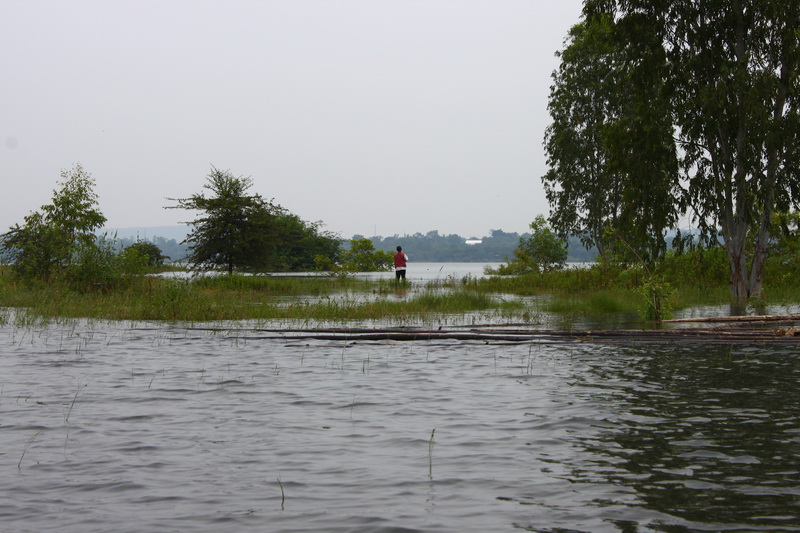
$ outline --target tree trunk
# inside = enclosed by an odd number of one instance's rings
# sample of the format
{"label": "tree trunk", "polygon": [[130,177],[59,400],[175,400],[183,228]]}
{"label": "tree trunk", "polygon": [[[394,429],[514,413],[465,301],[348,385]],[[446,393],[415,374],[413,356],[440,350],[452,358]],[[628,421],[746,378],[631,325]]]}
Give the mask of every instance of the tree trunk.
{"label": "tree trunk", "polygon": [[771,206],[774,195],[774,191],[770,191],[767,195],[767,200],[765,204],[753,254],[749,280],[749,298],[761,298],[763,295],[764,264],[770,235],[769,230],[769,221],[771,220],[772,212]]}
{"label": "tree trunk", "polygon": [[[780,137],[772,137],[767,140],[766,153],[766,159],[765,194],[750,276],[750,290],[751,296],[762,297],[763,291],[764,263],[769,242],[772,217],[774,211],[779,162],[782,157]],[[784,119],[790,76],[788,67],[785,62],[781,62],[780,69],[780,80],[777,93],[772,112],[772,120],[776,125],[781,123]]]}
{"label": "tree trunk", "polygon": [[749,292],[748,280],[747,259],[745,249],[745,240],[746,232],[742,231],[738,231],[734,234],[727,234],[725,248],[728,256],[730,268],[730,288],[732,304],[737,307],[745,304],[750,295]]}

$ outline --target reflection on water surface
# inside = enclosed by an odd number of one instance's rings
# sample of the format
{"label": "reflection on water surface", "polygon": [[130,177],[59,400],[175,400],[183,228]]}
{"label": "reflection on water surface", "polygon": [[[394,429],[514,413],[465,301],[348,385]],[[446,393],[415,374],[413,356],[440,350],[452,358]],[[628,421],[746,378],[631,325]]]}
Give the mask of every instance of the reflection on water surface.
{"label": "reflection on water surface", "polygon": [[426,531],[798,531],[800,486],[799,356],[793,347],[743,346],[603,346],[581,343],[512,345],[477,342],[366,342],[263,339],[249,329],[202,330],[142,324],[68,322],[38,328],[0,327],[0,478],[2,531]]}

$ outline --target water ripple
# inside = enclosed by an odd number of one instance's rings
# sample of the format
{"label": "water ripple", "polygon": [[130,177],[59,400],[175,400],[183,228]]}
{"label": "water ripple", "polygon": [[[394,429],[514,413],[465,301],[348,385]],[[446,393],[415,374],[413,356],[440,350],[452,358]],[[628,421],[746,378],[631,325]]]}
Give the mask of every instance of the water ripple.
{"label": "water ripple", "polygon": [[800,399],[795,391],[800,373],[800,356],[788,348],[712,346],[664,346],[520,345],[312,342],[293,346],[244,330],[223,335],[210,330],[121,328],[118,324],[91,323],[18,331],[8,324],[0,329],[0,489],[4,495],[0,510],[3,531],[318,531],[400,532],[569,531],[800,531],[797,503],[800,492]]}

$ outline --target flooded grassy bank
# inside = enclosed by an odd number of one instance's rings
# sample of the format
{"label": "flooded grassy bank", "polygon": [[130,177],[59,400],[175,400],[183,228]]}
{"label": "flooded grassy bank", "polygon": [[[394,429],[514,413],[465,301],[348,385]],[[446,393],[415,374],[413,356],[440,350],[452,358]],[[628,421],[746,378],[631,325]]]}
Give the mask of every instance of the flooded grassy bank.
{"label": "flooded grassy bank", "polygon": [[[74,289],[63,283],[22,283],[14,279],[8,270],[0,268],[0,306],[23,308],[37,317],[83,317],[99,319],[185,321],[288,320],[308,323],[370,321],[386,323],[435,324],[443,314],[451,321],[460,314],[466,323],[492,321],[526,323],[557,322],[560,328],[571,324],[609,322],[608,327],[632,326],[643,318],[643,296],[640,288],[646,273],[640,269],[598,264],[580,265],[562,271],[515,276],[493,276],[485,274],[500,264],[461,263],[447,264],[421,263],[409,268],[409,283],[397,284],[391,272],[331,276],[320,273],[306,273],[271,275],[194,276],[187,272],[169,272],[163,275],[130,278],[117,285]],[[729,294],[724,276],[690,265],[668,271],[671,288],[668,299],[669,313],[679,317],[703,309],[723,314],[792,312],[800,298],[793,276],[779,275],[780,284],[768,287],[767,296],[748,309],[734,309],[729,306]]]}

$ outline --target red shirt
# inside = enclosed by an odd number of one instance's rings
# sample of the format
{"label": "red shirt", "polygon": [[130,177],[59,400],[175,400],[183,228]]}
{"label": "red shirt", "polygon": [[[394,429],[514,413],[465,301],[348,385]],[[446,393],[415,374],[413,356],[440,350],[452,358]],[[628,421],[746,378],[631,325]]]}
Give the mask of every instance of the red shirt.
{"label": "red shirt", "polygon": [[401,252],[397,252],[394,256],[394,268],[404,268],[407,266],[407,262],[408,258],[405,253]]}

